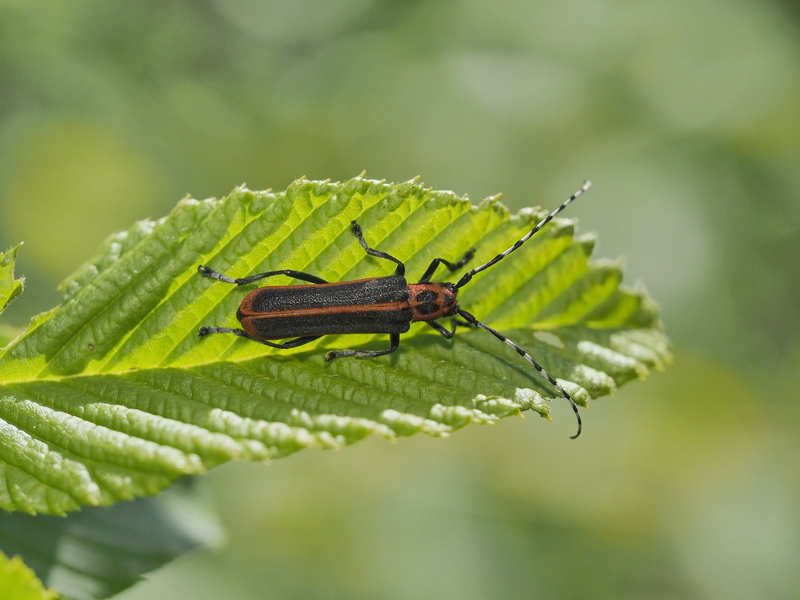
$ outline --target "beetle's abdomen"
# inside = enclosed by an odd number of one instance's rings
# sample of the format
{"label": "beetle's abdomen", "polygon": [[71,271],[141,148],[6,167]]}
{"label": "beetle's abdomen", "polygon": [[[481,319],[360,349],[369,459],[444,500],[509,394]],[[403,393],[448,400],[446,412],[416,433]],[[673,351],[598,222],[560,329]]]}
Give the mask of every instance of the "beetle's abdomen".
{"label": "beetle's abdomen", "polygon": [[412,313],[409,301],[409,287],[404,277],[393,276],[335,283],[289,286],[273,286],[258,288],[246,296],[240,305],[237,316],[244,330],[256,337],[267,340],[335,334],[381,333],[396,334],[408,332],[412,318]]}

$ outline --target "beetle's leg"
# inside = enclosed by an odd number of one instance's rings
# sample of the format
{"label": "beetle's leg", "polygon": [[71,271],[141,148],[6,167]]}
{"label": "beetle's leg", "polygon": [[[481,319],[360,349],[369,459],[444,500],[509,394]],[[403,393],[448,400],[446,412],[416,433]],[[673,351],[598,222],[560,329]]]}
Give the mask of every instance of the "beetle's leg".
{"label": "beetle's leg", "polygon": [[454,335],[455,326],[453,326],[451,330],[449,330],[434,321],[427,321],[426,323],[447,339],[451,339]]}
{"label": "beetle's leg", "polygon": [[434,321],[427,321],[426,323],[447,339],[454,337],[456,328],[459,327],[473,328],[474,326],[469,322],[456,318],[452,318],[450,322],[451,326],[449,330],[438,323]]}
{"label": "beetle's leg", "polygon": [[253,336],[241,329],[222,327],[204,327],[199,328],[199,336],[204,337],[210,334],[219,333],[232,333],[238,336],[272,347],[280,349],[288,349],[298,347],[322,337],[322,336],[299,337],[283,343],[275,343],[270,341],[257,338]]}
{"label": "beetle's leg", "polygon": [[374,256],[392,261],[398,265],[395,271],[395,276],[403,276],[405,273],[405,265],[398,259],[384,252],[379,251],[372,248],[368,245],[363,236],[361,228],[356,221],[351,221],[351,230],[359,242],[368,254]]}
{"label": "beetle's leg", "polygon": [[451,327],[454,332],[456,327],[462,327],[471,329],[474,328],[474,325],[464,320],[459,319],[455,317],[451,319]]}
{"label": "beetle's leg", "polygon": [[444,264],[451,272],[458,270],[467,264],[473,257],[475,253],[475,248],[471,248],[467,252],[458,262],[453,263],[441,258],[435,258],[431,263],[420,279],[418,283],[428,283],[440,264]]}
{"label": "beetle's leg", "polygon": [[234,279],[220,273],[206,266],[200,265],[197,270],[201,275],[224,282],[239,285],[245,285],[261,279],[278,275],[284,275],[307,282],[321,284],[328,283],[326,280],[311,274],[290,269],[279,270],[262,273],[243,278]]}
{"label": "beetle's leg", "polygon": [[398,349],[400,336],[399,334],[390,334],[390,348],[386,350],[374,351],[361,351],[351,350],[331,351],[326,354],[325,360],[329,361],[340,357],[353,356],[357,358],[374,357],[392,353]]}

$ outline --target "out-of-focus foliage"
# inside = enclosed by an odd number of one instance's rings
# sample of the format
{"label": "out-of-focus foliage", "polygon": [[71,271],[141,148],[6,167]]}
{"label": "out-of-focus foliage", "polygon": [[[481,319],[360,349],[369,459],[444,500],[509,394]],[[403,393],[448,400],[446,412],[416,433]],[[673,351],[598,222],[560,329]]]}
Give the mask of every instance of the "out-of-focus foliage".
{"label": "out-of-focus foliage", "polygon": [[51,590],[46,590],[42,584],[20,558],[16,556],[10,559],[0,552],[0,595],[4,598],[12,598],[16,600],[56,600],[57,594]]}
{"label": "out-of-focus foliage", "polygon": [[[0,547],[7,556],[19,556],[48,586],[70,600],[92,600],[108,597],[135,584],[146,574],[198,546],[218,546],[222,538],[219,522],[205,495],[196,493],[193,479],[183,479],[158,498],[151,497],[118,503],[111,507],[88,507],[67,517],[3,512],[0,516]],[[2,554],[0,554],[0,590],[2,599],[23,600],[23,596],[7,592],[3,585],[9,574],[2,572]]]}
{"label": "out-of-focus foliage", "polygon": [[0,252],[0,314],[12,300],[21,293],[24,287],[24,278],[14,278],[14,267],[16,255],[18,248],[17,246],[6,252]]}
{"label": "out-of-focus foliage", "polygon": [[585,437],[568,445],[567,431],[511,421],[458,437],[435,449],[419,438],[395,447],[375,444],[333,454],[304,454],[267,468],[235,467],[211,475],[233,537],[227,551],[181,562],[125,595],[129,598],[173,597],[178,591],[196,598],[239,597],[408,598],[424,593],[445,598],[586,596],[599,590],[614,598],[713,598],[794,597],[800,594],[800,536],[797,416],[800,298],[800,119],[799,24],[790,4],[755,1],[588,2],[343,0],[338,2],[178,1],[32,3],[3,0],[0,14],[0,251],[26,241],[15,271],[27,277],[27,290],[2,316],[15,326],[57,303],[56,283],[91,254],[107,232],[125,228],[134,219],[164,215],[178,196],[222,195],[237,183],[281,189],[298,176],[342,179],[360,171],[398,181],[420,174],[429,185],[481,197],[501,191],[508,206],[550,205],[588,177],[596,183],[591,195],[569,209],[584,230],[599,231],[601,256],[627,256],[627,273],[642,278],[663,306],[664,320],[677,349],[676,368],[586,414]]}

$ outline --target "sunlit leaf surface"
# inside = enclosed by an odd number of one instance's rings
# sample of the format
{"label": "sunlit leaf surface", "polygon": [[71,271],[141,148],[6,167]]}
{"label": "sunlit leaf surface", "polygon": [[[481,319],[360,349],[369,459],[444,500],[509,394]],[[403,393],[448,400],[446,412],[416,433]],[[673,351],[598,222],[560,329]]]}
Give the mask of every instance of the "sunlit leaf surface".
{"label": "sunlit leaf surface", "polygon": [[[291,351],[279,351],[230,335],[196,336],[201,325],[236,326],[236,308],[248,290],[198,276],[197,265],[204,264],[235,277],[284,268],[306,271],[334,281],[392,274],[392,263],[366,255],[349,230],[351,220],[359,221],[370,244],[406,262],[408,279],[413,282],[436,256],[455,261],[473,246],[478,249],[473,265],[485,262],[529,231],[545,212],[530,210],[513,217],[493,198],[476,206],[452,193],[427,189],[416,183],[390,184],[357,177],[341,184],[300,180],[279,194],[238,189],[220,200],[182,200],[167,218],[139,223],[108,240],[93,258],[63,284],[64,304],[34,319],[25,335],[0,355],[0,469],[6,484],[0,487],[0,508],[59,514],[85,504],[104,504],[156,492],[181,475],[199,473],[231,459],[265,460],[306,448],[336,448],[374,434],[390,439],[420,432],[441,436],[470,423],[487,423],[531,409],[548,416],[547,400],[561,397],[517,354],[484,331],[460,331],[450,342],[423,324],[414,325],[395,354],[372,359],[323,361],[326,348],[387,347],[386,336],[332,336]],[[526,348],[580,403],[614,391],[621,384],[664,366],[671,355],[654,306],[643,292],[620,287],[621,266],[609,261],[589,262],[594,238],[574,235],[571,221],[557,219],[511,257],[474,278],[459,296],[461,305]],[[441,278],[457,278],[442,268]],[[268,283],[288,284],[282,276]]]}

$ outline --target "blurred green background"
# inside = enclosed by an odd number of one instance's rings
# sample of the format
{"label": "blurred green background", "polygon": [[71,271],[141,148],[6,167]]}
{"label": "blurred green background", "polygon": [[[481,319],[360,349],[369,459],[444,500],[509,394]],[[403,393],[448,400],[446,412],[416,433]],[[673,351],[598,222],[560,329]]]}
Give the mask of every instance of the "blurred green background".
{"label": "blurred green background", "polygon": [[706,1],[339,0],[335,2],[235,0],[105,2],[0,0],[0,248],[24,241],[17,272],[28,276],[26,293],[2,317],[15,326],[58,302],[57,283],[83,262],[110,232],[126,228],[136,219],[164,216],[182,196],[220,196],[242,182],[255,189],[283,188],[296,177],[346,179],[360,172],[398,182],[420,174],[426,184],[480,198],[501,191],[509,207],[555,206],[586,178],[596,185],[568,214],[599,235],[597,256],[626,257],[628,282],[644,281],[660,305],[676,350],[676,366],[597,402],[584,415],[584,436],[572,443],[573,420],[565,403],[555,403],[555,424],[529,417],[461,431],[445,441],[416,437],[394,445],[373,439],[338,453],[305,452],[269,465],[239,464],[222,467],[205,478],[230,534],[225,548],[182,558],[120,597],[127,599],[379,598],[800,598],[800,468],[797,427],[800,350],[800,12],[792,1]]}

